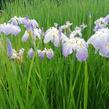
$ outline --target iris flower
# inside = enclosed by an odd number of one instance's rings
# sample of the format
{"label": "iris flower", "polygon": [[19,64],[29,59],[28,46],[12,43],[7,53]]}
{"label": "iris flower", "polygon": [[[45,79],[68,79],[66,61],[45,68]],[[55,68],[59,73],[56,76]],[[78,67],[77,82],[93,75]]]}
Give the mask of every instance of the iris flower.
{"label": "iris flower", "polygon": [[62,52],[65,57],[66,57],[74,52],[76,52],[76,56],[79,61],[85,61],[87,59],[88,55],[87,45],[84,39],[77,37],[73,37],[75,38],[66,38],[67,40],[63,42],[62,47]]}
{"label": "iris flower", "polygon": [[82,37],[82,30],[83,30],[88,26],[84,24],[80,25],[78,28],[78,25],[72,33],[71,31],[70,38],[78,37]]}
{"label": "iris flower", "polygon": [[24,48],[22,48],[17,52],[14,48],[13,50],[12,45],[9,39],[7,41],[7,53],[9,58],[13,60],[23,61],[22,60],[24,52]]}
{"label": "iris flower", "polygon": [[40,39],[41,39],[42,30],[38,28],[36,28],[36,29],[28,31],[26,30],[22,38],[22,41],[25,42],[29,39],[30,36],[33,40],[36,40],[37,36],[39,40]]}
{"label": "iris flower", "polygon": [[29,19],[29,17],[19,17],[15,16],[9,20],[8,23],[15,25],[21,25],[21,24],[25,26],[27,29],[30,24],[34,27],[32,28],[37,28],[38,26],[38,24],[36,20],[34,19]]}
{"label": "iris flower", "polygon": [[45,50],[37,50],[38,55],[42,60],[44,58],[45,54]]}
{"label": "iris flower", "polygon": [[64,37],[64,35],[61,31],[54,27],[52,27],[46,31],[44,38],[44,43],[52,42],[53,43],[55,47],[59,47],[61,40],[62,37]]}
{"label": "iris flower", "polygon": [[29,58],[33,58],[34,55],[34,51],[31,47],[28,52],[28,54]]}
{"label": "iris flower", "polygon": [[42,30],[40,29],[36,20],[34,19],[29,19],[29,17],[23,17],[25,18],[21,17],[16,17],[16,16],[12,18],[11,18],[8,23],[12,24],[13,25],[18,25],[16,26],[20,25],[18,26],[23,25],[24,25],[24,26],[26,29],[24,34],[22,38],[22,41],[25,42],[28,40],[29,36],[33,37],[31,38],[35,40],[36,40],[36,38],[37,36],[40,40],[41,36]]}
{"label": "iris flower", "polygon": [[109,29],[105,28],[107,29],[100,29],[99,31],[95,32],[95,34],[91,36],[87,42],[88,46],[89,44],[93,45],[97,53],[98,51],[100,55],[105,57],[109,57]]}
{"label": "iris flower", "polygon": [[20,27],[19,26],[11,25],[13,24],[9,24],[3,23],[5,24],[0,24],[0,33],[5,33],[3,34],[7,35],[11,34],[17,36],[21,31]]}
{"label": "iris flower", "polygon": [[24,23],[25,28],[26,26],[26,30],[22,38],[23,43],[24,42],[28,40],[29,36],[32,37],[33,41],[34,39],[35,41],[37,36],[40,40],[41,38],[42,31],[39,27],[38,29],[38,22],[37,24],[36,20],[32,19],[33,20],[29,20],[28,18],[25,18]]}
{"label": "iris flower", "polygon": [[104,17],[102,17],[98,19],[94,22],[95,24],[94,32],[95,30],[95,32],[101,29],[106,28],[107,28],[108,22],[109,24],[109,16],[107,16],[103,18]]}
{"label": "iris flower", "polygon": [[104,16],[104,20],[108,25],[109,21],[109,16],[108,14],[105,18]]}
{"label": "iris flower", "polygon": [[47,50],[46,48],[46,55],[48,59],[52,59],[54,57],[54,53],[52,49],[51,48]]}
{"label": "iris flower", "polygon": [[46,49],[42,50],[37,50],[38,54],[38,55],[42,60],[45,56],[45,54],[48,59],[52,59],[54,57],[54,53],[52,49],[51,48],[49,49],[44,48]]}
{"label": "iris flower", "polygon": [[73,24],[69,22],[71,21],[67,21],[64,25],[60,26],[60,29],[63,30],[69,29],[72,25]]}
{"label": "iris flower", "polygon": [[80,27],[76,27],[74,31],[71,33],[69,39],[67,36],[62,39],[62,52],[65,57],[66,57],[74,52],[76,53],[76,56],[79,61],[85,61],[87,59],[88,55],[88,53],[87,44],[83,38],[80,37],[82,37],[82,33],[81,33],[84,26],[85,29],[85,26],[81,25]]}

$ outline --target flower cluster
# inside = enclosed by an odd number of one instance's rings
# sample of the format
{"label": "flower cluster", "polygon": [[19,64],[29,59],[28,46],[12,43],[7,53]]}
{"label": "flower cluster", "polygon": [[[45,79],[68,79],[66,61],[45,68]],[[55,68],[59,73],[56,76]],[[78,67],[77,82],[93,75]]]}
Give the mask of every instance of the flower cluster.
{"label": "flower cluster", "polygon": [[88,39],[87,43],[89,46],[89,44],[93,45],[96,51],[96,54],[98,51],[100,55],[104,57],[109,57],[109,30],[108,26],[109,22],[109,15],[107,15],[107,16],[103,18],[103,17],[95,21],[95,26],[96,24],[95,29],[95,33]]}
{"label": "flower cluster", "polygon": [[38,24],[36,20],[34,19],[29,19],[29,17],[23,17],[25,18],[20,17],[16,17],[16,16],[12,18],[11,18],[8,23],[13,24],[11,25],[21,26],[19,25],[24,25],[24,26],[26,29],[24,35],[22,37],[22,41],[25,42],[29,39],[30,36],[33,40],[37,40],[36,39],[37,36],[40,40],[41,36],[42,30],[40,29]]}
{"label": "flower cluster", "polygon": [[[67,57],[72,54],[75,54],[77,59],[80,61],[84,61],[87,60],[88,56],[88,47],[90,44],[93,45],[96,51],[96,54],[98,51],[100,55],[105,57],[109,57],[109,31],[108,27],[109,21],[109,15],[107,16],[103,18],[103,17],[95,21],[95,25],[94,32],[95,32],[86,42],[83,38],[83,36],[82,32],[87,26],[84,24],[81,25],[77,27],[72,31],[71,29],[72,23],[71,24],[68,20],[64,25],[60,26],[56,23],[54,24],[56,25],[50,28],[45,32],[40,28],[38,22],[34,19],[29,19],[29,17],[14,17],[9,20],[8,23],[0,24],[0,34],[5,34],[6,36],[11,34],[16,36],[21,32],[21,28],[20,25],[23,25],[25,29],[25,31],[22,37],[22,41],[25,42],[31,37],[34,47],[29,49],[28,53],[28,57],[31,58],[32,58],[35,56],[35,52],[42,60],[45,57],[49,58],[47,59],[52,59],[54,56],[54,52],[50,47],[49,49],[44,47],[43,51],[42,49],[41,51],[36,45],[37,40],[35,39],[37,38],[42,41],[44,42],[44,46],[48,43],[50,42],[56,47],[62,47],[62,53],[64,57]],[[24,52],[24,48],[22,48],[18,51],[14,50],[11,43],[9,39],[7,41],[7,49],[8,57],[13,60],[18,60],[22,61]]]}

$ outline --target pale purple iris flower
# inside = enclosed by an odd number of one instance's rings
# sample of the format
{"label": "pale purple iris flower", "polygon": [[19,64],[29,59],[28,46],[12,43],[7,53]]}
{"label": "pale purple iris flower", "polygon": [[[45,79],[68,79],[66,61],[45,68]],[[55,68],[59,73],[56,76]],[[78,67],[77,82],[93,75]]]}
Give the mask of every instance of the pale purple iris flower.
{"label": "pale purple iris flower", "polygon": [[74,52],[75,54],[76,52],[76,56],[79,61],[85,61],[87,59],[88,55],[88,51],[87,44],[83,38],[81,38],[81,34],[82,34],[80,30],[78,35],[75,33],[78,33],[77,29],[76,31],[75,31],[70,34],[70,38],[67,37],[67,36],[63,38],[62,43],[62,53],[64,57],[66,57]]}
{"label": "pale purple iris flower", "polygon": [[51,48],[49,49],[44,48],[46,49],[42,50],[37,50],[38,54],[38,55],[42,60],[45,56],[49,59],[52,59],[54,57],[54,53],[52,49]]}
{"label": "pale purple iris flower", "polygon": [[107,18],[104,18],[102,17],[98,19],[94,22],[95,24],[94,32],[95,30],[95,32],[101,29],[106,28],[107,28],[107,23],[108,25]]}
{"label": "pale purple iris flower", "polygon": [[22,38],[22,41],[25,42],[27,41],[29,37],[29,34],[26,30]]}
{"label": "pale purple iris flower", "polygon": [[59,32],[57,28],[53,27],[52,27],[46,31],[44,38],[44,43],[47,43],[51,41],[54,45],[54,46],[58,47],[59,45],[59,41],[60,43],[59,38]]}
{"label": "pale purple iris flower", "polygon": [[22,24],[25,24],[23,25],[27,28],[25,29],[37,28],[38,26],[38,24],[36,20],[34,19],[29,19],[29,17],[25,17],[23,20]]}
{"label": "pale purple iris flower", "polygon": [[78,37],[82,37],[81,29],[79,28],[78,27],[75,31],[71,32],[70,37],[71,38]]}
{"label": "pale purple iris flower", "polygon": [[36,40],[36,38],[41,39],[42,30],[37,28],[32,31],[28,31],[26,30],[22,38],[22,41],[25,42],[29,39],[30,36],[33,40]]}
{"label": "pale purple iris flower", "polygon": [[54,57],[54,53],[52,49],[48,49],[47,51],[46,49],[46,55],[48,59],[52,59]]}
{"label": "pale purple iris flower", "polygon": [[23,24],[25,23],[23,23],[25,18],[21,17],[17,17],[17,19],[16,19],[19,25]]}
{"label": "pale purple iris flower", "polygon": [[59,47],[61,41],[61,37],[65,36],[64,35],[61,31],[54,27],[52,27],[46,31],[44,38],[44,43],[52,42],[53,43],[55,47]]}
{"label": "pale purple iris flower", "polygon": [[22,38],[22,41],[26,42],[30,36],[31,38],[32,36],[32,40],[33,38],[35,41],[37,36],[40,40],[41,38],[41,36],[42,30],[38,28],[38,22],[37,24],[36,20],[32,19],[31,21],[28,17],[25,17],[24,22],[23,21],[25,28],[26,26],[26,30]]}
{"label": "pale purple iris flower", "polygon": [[79,61],[85,61],[86,60],[88,56],[88,52],[86,48],[84,49],[85,48],[81,49],[76,52],[76,56]]}
{"label": "pale purple iris flower", "polygon": [[31,47],[28,52],[28,54],[29,58],[33,58],[34,55],[34,51]]}
{"label": "pale purple iris flower", "polygon": [[82,30],[83,30],[88,26],[84,24],[80,25],[78,28],[78,25],[72,33],[71,31],[70,38],[78,37],[82,37]]}
{"label": "pale purple iris flower", "polygon": [[[41,38],[42,30],[40,29],[38,24],[36,20],[34,19],[29,19],[29,17],[28,16],[23,18],[24,17],[18,17],[14,16],[16,17],[11,18],[8,23],[14,26],[19,26],[17,25],[21,26],[19,25],[24,25],[24,26],[26,29],[24,34],[22,38],[22,41],[25,42],[28,40],[29,36],[33,37],[31,38],[35,40],[36,40],[37,36],[40,40]],[[13,33],[16,34],[18,33]]]}
{"label": "pale purple iris flower", "polygon": [[35,19],[31,19],[30,22],[32,24],[33,28],[38,28],[39,27],[38,23]]}
{"label": "pale purple iris flower", "polygon": [[97,53],[98,51],[100,55],[105,57],[109,57],[109,29],[105,28],[107,29],[102,29],[96,32],[95,33],[95,34],[90,37],[87,42],[88,46],[89,44],[93,45]]}
{"label": "pale purple iris flower", "polygon": [[19,24],[16,16],[15,16],[9,20],[8,23],[18,26],[18,24]]}
{"label": "pale purple iris flower", "polygon": [[13,60],[14,59],[18,59],[16,60],[22,61],[22,59],[24,52],[24,48],[22,48],[17,52],[14,48],[13,50],[12,45],[9,39],[7,41],[7,53],[9,58]]}
{"label": "pale purple iris flower", "polygon": [[71,54],[74,53],[76,53],[76,56],[79,61],[85,61],[87,59],[88,55],[88,49],[86,41],[82,38],[82,30],[86,28],[87,26],[84,24],[80,25],[78,28],[77,26],[73,32],[72,31],[69,37],[65,36],[62,38],[62,53],[64,57],[66,57]]}
{"label": "pale purple iris flower", "polygon": [[60,29],[63,30],[70,29],[70,28],[72,25],[73,24],[69,22],[71,21],[66,21],[66,23],[64,25],[60,26]]}
{"label": "pale purple iris flower", "polygon": [[17,36],[21,31],[21,30],[19,26],[11,25],[13,24],[8,24],[4,23],[6,24],[0,24],[0,32],[5,34],[6,35],[12,34],[13,35]]}
{"label": "pale purple iris flower", "polygon": [[29,17],[28,16],[23,18],[24,17],[19,17],[15,16],[9,20],[8,23],[15,25],[20,25],[21,24],[25,26],[27,30],[33,28],[37,28],[38,26],[38,24],[36,20],[34,19],[29,19]]}
{"label": "pale purple iris flower", "polygon": [[33,34],[33,38],[35,41],[38,36],[38,39],[41,39],[42,31],[40,28],[35,28]]}
{"label": "pale purple iris flower", "polygon": [[45,54],[45,50],[37,50],[38,55],[42,60],[44,58]]}
{"label": "pale purple iris flower", "polygon": [[67,38],[66,37],[66,41],[65,42],[65,38],[62,44],[62,52],[65,57],[66,57],[71,54],[73,53],[75,45],[75,40]]}
{"label": "pale purple iris flower", "polygon": [[109,16],[108,14],[105,18],[104,16],[104,20],[108,25],[109,21]]}
{"label": "pale purple iris flower", "polygon": [[88,49],[87,44],[84,39],[79,39],[78,37],[76,44],[77,42],[77,46],[75,50],[76,52],[76,56],[79,61],[83,61],[87,60],[88,56]]}

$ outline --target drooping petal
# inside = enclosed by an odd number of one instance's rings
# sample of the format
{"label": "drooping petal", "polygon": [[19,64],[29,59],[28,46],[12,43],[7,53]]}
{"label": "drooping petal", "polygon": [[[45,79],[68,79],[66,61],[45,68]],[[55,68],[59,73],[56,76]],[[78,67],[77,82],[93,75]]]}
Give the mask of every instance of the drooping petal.
{"label": "drooping petal", "polygon": [[73,53],[73,48],[72,44],[65,42],[67,43],[63,43],[62,48],[62,52],[63,56],[67,57],[69,55]]}
{"label": "drooping petal", "polygon": [[0,25],[1,33],[5,33],[3,34],[7,35],[11,34],[17,36],[21,31],[20,27],[15,25],[9,24],[5,24],[7,23],[3,24]]}
{"label": "drooping petal", "polygon": [[105,18],[104,16],[104,20],[108,25],[109,21],[109,16],[108,14]]}
{"label": "drooping petal", "polygon": [[18,26],[14,26],[10,25],[12,26],[11,29],[11,31],[12,29],[11,34],[17,36],[21,31],[20,27]]}
{"label": "drooping petal", "polygon": [[81,48],[83,49],[81,49],[76,52],[76,56],[79,61],[85,61],[86,60],[88,56],[88,52],[87,49]]}
{"label": "drooping petal", "polygon": [[107,42],[109,35],[109,30],[107,29],[102,29],[98,31],[88,39],[87,44],[89,44],[87,45],[92,44],[97,51],[100,49],[101,49],[105,42],[106,43]]}
{"label": "drooping petal", "polygon": [[46,33],[44,37],[44,43],[48,43],[49,42],[52,40],[53,40],[53,35],[52,37],[51,33]]}
{"label": "drooping petal", "polygon": [[109,45],[107,46],[103,46],[99,51],[99,53],[101,56],[109,58]]}
{"label": "drooping petal", "polygon": [[55,37],[53,41],[51,42],[53,42],[55,47],[59,47],[60,42],[59,37]]}
{"label": "drooping petal", "polygon": [[57,28],[53,27],[52,27],[46,31],[44,38],[44,43],[47,43],[51,41],[54,45],[56,47],[58,47],[60,42],[60,38],[59,34],[60,36],[59,31]]}

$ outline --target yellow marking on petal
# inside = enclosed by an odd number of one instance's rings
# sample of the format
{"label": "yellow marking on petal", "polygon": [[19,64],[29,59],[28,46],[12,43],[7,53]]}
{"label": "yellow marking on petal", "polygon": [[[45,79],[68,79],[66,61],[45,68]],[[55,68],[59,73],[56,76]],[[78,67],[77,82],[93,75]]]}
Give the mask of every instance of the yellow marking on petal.
{"label": "yellow marking on petal", "polygon": [[80,45],[79,43],[80,48],[83,48],[82,42]]}
{"label": "yellow marking on petal", "polygon": [[33,33],[32,35],[32,31],[30,31],[28,32],[30,37],[32,37]]}
{"label": "yellow marking on petal", "polygon": [[107,46],[105,47],[109,48],[109,43],[105,45]]}

